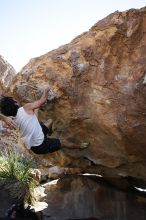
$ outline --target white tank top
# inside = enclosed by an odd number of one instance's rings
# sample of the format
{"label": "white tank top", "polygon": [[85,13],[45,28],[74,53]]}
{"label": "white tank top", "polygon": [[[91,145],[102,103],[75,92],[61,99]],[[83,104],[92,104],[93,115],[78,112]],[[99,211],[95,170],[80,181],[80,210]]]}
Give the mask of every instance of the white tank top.
{"label": "white tank top", "polygon": [[32,146],[36,146],[41,145],[44,139],[44,135],[42,131],[42,129],[38,120],[35,114],[29,114],[25,111],[23,107],[20,107],[18,110],[15,121],[19,129],[21,136],[24,140],[24,141],[28,148],[29,150]]}

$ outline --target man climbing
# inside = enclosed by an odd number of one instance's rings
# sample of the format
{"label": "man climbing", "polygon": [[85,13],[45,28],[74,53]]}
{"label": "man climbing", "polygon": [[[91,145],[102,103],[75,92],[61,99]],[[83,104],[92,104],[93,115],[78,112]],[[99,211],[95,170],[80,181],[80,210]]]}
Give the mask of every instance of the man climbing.
{"label": "man climbing", "polygon": [[[64,147],[70,149],[83,149],[87,147],[89,143],[81,143],[79,147],[75,144],[66,140],[61,140],[54,138],[50,138],[47,136],[49,132],[49,128],[47,128],[44,124],[40,123],[39,122],[37,117],[35,113],[35,110],[39,108],[47,101],[49,88],[47,87],[46,87],[41,98],[31,103],[28,103],[21,107],[17,101],[11,97],[3,97],[1,100],[0,104],[1,112],[4,116],[10,117],[15,117],[15,122],[26,145],[28,149],[32,151],[37,154],[45,154],[54,152]],[[49,122],[49,126],[51,127],[52,123],[51,119]]]}

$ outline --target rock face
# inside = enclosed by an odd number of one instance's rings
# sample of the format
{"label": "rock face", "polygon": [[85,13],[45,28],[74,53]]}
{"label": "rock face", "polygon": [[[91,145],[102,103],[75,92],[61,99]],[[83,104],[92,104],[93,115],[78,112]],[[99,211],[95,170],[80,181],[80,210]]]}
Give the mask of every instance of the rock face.
{"label": "rock face", "polygon": [[[90,145],[88,149],[81,151],[75,150],[63,153],[69,158],[64,162],[53,155],[53,159],[62,162],[62,166],[80,167],[85,171],[98,173],[99,172],[104,176],[131,176],[146,179],[146,140],[145,136],[146,132],[146,32],[146,7],[139,10],[132,9],[124,12],[116,12],[108,16],[94,25],[89,31],[77,37],[70,43],[37,58],[31,59],[29,63],[25,66],[12,83],[11,90],[15,96],[23,102],[31,101],[39,97],[45,84],[49,85],[50,89],[48,96],[48,103],[41,110],[39,114],[42,121],[44,121],[51,117],[54,121],[54,134],[61,138],[65,138],[77,144],[88,141]],[[34,85],[38,87],[37,91],[33,90]]]}
{"label": "rock face", "polygon": [[[69,175],[62,179],[58,180],[57,184],[55,184],[55,181],[51,182],[45,186],[47,195],[45,199],[49,207],[43,210],[44,220],[48,220],[48,215],[50,220],[80,219],[87,219],[108,220],[138,220],[145,220],[146,216],[145,203],[146,205],[146,198],[138,193],[133,191],[127,193],[116,189],[102,181],[102,179],[98,177],[93,177],[79,176]],[[1,197],[0,198],[1,205],[0,208],[0,217],[4,217],[7,210],[17,201],[12,200],[8,192],[1,189],[0,192]]]}
{"label": "rock face", "polygon": [[46,201],[48,204],[48,209],[44,210],[44,214],[51,216],[50,219],[55,219],[59,220],[68,219],[85,219],[91,217],[95,217],[99,220],[121,220],[125,219],[130,220],[130,219],[135,220],[139,219],[140,220],[144,220],[146,215],[145,206],[146,198],[139,195],[135,193],[126,193],[115,189],[100,180],[99,179],[97,184],[96,179],[88,178],[84,176],[72,177],[68,176],[68,177],[59,180],[56,186],[54,185],[49,185],[46,187],[46,191],[48,194]]}
{"label": "rock face", "polygon": [[11,82],[13,78],[16,74],[16,72],[14,68],[0,55],[0,91],[2,91],[2,90],[7,88]]}
{"label": "rock face", "polygon": [[4,189],[0,189],[0,197],[1,195],[0,200],[1,204],[0,209],[0,217],[5,217],[6,215],[6,213],[13,203],[15,201],[11,199],[9,195]]}

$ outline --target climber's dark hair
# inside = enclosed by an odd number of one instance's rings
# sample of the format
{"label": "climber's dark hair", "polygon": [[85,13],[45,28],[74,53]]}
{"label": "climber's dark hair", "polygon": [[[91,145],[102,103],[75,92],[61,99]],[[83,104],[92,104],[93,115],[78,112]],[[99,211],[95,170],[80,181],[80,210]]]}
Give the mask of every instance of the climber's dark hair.
{"label": "climber's dark hair", "polygon": [[9,96],[5,97],[2,97],[0,101],[0,109],[2,114],[6,116],[13,116],[15,117],[17,113],[19,106],[17,102],[11,97],[7,97]]}

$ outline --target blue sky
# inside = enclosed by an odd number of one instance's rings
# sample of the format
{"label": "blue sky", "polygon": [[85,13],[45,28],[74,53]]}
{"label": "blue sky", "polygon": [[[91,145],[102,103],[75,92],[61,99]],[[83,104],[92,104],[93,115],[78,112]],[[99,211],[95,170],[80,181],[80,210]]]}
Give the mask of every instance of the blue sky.
{"label": "blue sky", "polygon": [[99,20],[103,18],[109,14],[117,10],[122,11],[132,8],[140,8],[146,6],[146,0],[0,0],[0,54],[18,71],[25,65],[27,64],[30,59],[39,56],[48,52],[62,45],[70,42],[73,38],[87,30],[92,26]]}

